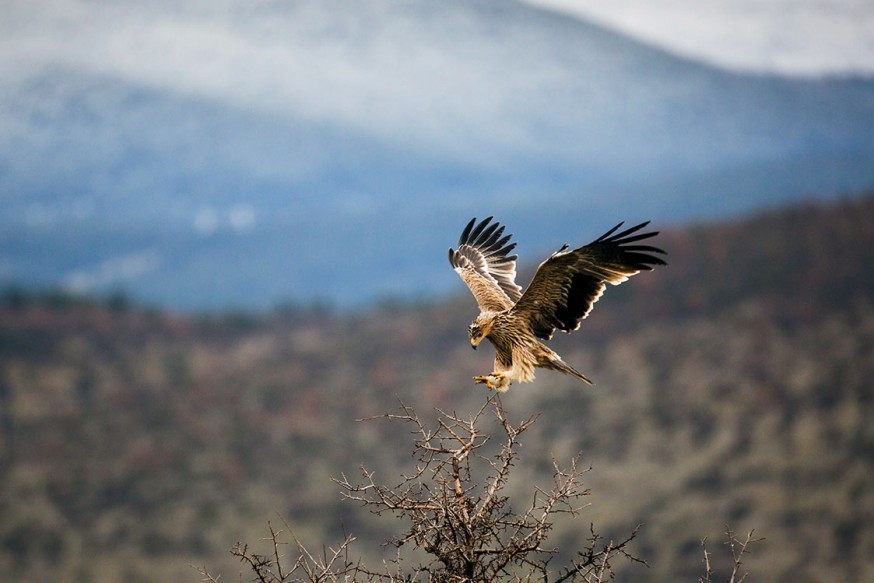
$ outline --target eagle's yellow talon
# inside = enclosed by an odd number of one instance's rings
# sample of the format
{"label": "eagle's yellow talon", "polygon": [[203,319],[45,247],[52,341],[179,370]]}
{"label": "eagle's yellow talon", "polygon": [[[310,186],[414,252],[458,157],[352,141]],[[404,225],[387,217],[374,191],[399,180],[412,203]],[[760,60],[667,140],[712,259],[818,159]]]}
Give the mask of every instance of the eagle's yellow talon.
{"label": "eagle's yellow talon", "polygon": [[505,382],[505,374],[498,372],[494,372],[490,374],[482,376],[477,376],[473,377],[476,384],[485,384],[489,388],[493,389],[499,392],[504,392],[509,385],[509,382]]}

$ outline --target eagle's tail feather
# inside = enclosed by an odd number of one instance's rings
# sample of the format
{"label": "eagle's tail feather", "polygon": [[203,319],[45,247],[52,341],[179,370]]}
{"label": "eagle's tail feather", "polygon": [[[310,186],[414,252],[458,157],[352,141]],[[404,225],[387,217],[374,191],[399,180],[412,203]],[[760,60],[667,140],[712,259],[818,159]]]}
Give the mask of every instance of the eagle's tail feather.
{"label": "eagle's tail feather", "polygon": [[582,381],[590,385],[594,385],[594,382],[559,358],[551,361],[552,366],[557,370],[563,373],[573,376]]}

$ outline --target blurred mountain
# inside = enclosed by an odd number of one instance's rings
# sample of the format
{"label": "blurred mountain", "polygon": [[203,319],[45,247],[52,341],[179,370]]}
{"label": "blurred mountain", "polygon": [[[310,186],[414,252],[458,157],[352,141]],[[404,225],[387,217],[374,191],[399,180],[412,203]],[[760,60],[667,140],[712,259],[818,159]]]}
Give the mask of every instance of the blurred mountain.
{"label": "blurred mountain", "polygon": [[86,5],[54,17],[49,32],[29,30],[33,8],[18,2],[5,25],[7,55],[0,72],[4,87],[0,99],[0,282],[62,286],[81,291],[120,289],[149,301],[178,308],[265,307],[279,302],[320,300],[348,307],[387,297],[437,296],[452,289],[443,276],[445,251],[470,216],[496,215],[516,233],[524,253],[543,254],[565,242],[582,243],[623,219],[676,224],[697,218],[723,217],[821,192],[827,196],[864,189],[874,182],[874,79],[803,80],[731,73],[679,58],[573,18],[502,0],[466,2],[332,2],[192,3],[181,7],[128,1],[109,8]]}

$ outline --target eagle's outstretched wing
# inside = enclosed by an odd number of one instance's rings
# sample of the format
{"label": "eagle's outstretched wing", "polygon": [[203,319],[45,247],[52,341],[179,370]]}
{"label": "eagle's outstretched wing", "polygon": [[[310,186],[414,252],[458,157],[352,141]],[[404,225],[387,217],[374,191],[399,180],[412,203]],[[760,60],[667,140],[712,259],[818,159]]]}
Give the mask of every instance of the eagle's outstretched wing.
{"label": "eagle's outstretched wing", "polygon": [[593,242],[570,252],[566,244],[539,266],[530,284],[513,309],[516,314],[528,320],[533,334],[543,339],[550,339],[556,328],[568,332],[577,330],[603,292],[607,283],[617,285],[643,270],[652,270],[652,266],[666,263],[651,253],[664,254],[662,250],[652,246],[631,244],[656,236],[658,232],[638,233],[650,222],[646,222],[616,233],[623,223],[619,224]]}
{"label": "eagle's outstretched wing", "polygon": [[484,310],[499,311],[509,309],[522,295],[521,287],[515,283],[517,255],[507,255],[516,247],[515,243],[508,244],[512,235],[502,236],[505,228],[497,222],[491,223],[493,217],[488,217],[476,225],[476,217],[470,221],[462,233],[458,245],[458,249],[449,249],[449,261],[473,294],[480,309]]}

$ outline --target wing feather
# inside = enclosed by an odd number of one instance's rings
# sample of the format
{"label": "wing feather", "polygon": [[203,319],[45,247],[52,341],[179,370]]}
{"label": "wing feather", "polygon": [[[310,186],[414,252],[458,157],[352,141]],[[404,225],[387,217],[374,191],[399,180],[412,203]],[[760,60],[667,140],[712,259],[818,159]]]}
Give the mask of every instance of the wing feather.
{"label": "wing feather", "polygon": [[617,233],[624,223],[620,223],[592,242],[570,252],[566,244],[539,266],[529,286],[513,308],[514,312],[526,319],[535,335],[543,339],[551,338],[556,328],[568,332],[578,329],[604,291],[607,283],[618,285],[641,271],[652,270],[653,266],[666,263],[654,254],[664,254],[664,250],[648,245],[635,245],[634,243],[656,236],[659,232],[638,232],[650,223],[645,222]]}
{"label": "wing feather", "polygon": [[516,245],[510,242],[512,235],[503,235],[505,228],[498,221],[493,222],[491,216],[478,223],[474,217],[464,229],[459,240],[457,249],[449,249],[449,260],[452,266],[472,292],[481,310],[499,311],[509,309],[522,296],[522,288],[515,283],[517,255],[509,255]]}

